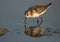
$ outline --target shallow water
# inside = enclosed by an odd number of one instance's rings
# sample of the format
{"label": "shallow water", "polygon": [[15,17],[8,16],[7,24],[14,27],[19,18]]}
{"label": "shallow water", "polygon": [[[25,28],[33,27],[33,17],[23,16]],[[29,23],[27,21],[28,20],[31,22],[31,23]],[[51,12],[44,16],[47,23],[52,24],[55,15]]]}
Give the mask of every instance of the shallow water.
{"label": "shallow water", "polygon": [[[30,37],[24,34],[24,28],[25,30],[23,22],[24,20],[24,13],[26,9],[34,5],[38,4],[42,4],[43,5],[51,2],[53,4],[51,8],[49,8],[47,12],[43,15],[42,14],[43,22],[41,26],[41,27],[45,28],[49,27],[52,31],[55,30],[60,32],[60,0],[54,0],[56,1],[52,0],[31,0],[33,1],[29,0],[23,0],[25,1],[21,0],[0,0],[0,27],[5,27],[9,29],[11,31],[7,33],[3,36],[1,38],[0,36],[0,41],[3,42],[60,42],[60,38],[58,38],[59,36],[59,34],[52,34],[55,36],[45,36],[38,38],[36,38]],[[35,23],[36,22],[35,19],[32,19],[30,22],[29,20],[28,26],[29,25],[30,25],[29,23],[31,23],[31,24],[32,25],[35,25]],[[35,22],[32,22],[32,24],[31,21],[33,21]],[[57,38],[57,36],[58,36],[58,37]]]}

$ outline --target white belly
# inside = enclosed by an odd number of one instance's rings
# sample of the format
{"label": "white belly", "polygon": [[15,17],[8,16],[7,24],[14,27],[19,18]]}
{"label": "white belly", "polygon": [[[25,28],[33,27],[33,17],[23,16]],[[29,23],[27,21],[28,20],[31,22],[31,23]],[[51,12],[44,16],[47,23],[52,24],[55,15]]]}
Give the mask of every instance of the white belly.
{"label": "white belly", "polygon": [[38,17],[44,14],[47,10],[46,8],[46,10],[40,13],[41,14],[35,13],[34,14],[32,17]]}
{"label": "white belly", "polygon": [[41,14],[35,13],[34,13],[32,17],[39,17],[40,15]]}

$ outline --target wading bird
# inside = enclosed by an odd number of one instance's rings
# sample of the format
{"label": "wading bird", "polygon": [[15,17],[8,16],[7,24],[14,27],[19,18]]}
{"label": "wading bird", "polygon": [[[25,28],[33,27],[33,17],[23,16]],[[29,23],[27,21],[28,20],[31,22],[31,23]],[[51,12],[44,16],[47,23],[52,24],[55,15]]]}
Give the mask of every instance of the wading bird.
{"label": "wading bird", "polygon": [[[46,12],[48,8],[51,8],[49,7],[53,4],[51,3],[50,3],[46,5],[36,5],[29,8],[25,11],[25,22],[24,20],[25,26],[25,32],[24,30],[25,34],[26,34],[33,37],[40,37],[46,35],[48,34],[43,33],[46,31],[44,30],[48,30],[47,29],[39,27],[42,23],[43,21],[41,15],[42,15]],[[26,24],[28,23],[25,23],[27,18],[37,18],[37,26],[32,26],[26,27]],[[41,18],[41,22],[39,24],[39,16]]]}
{"label": "wading bird", "polygon": [[[51,3],[44,5],[36,5],[29,8],[25,11],[25,19],[30,18],[34,18],[37,17],[37,23],[40,22],[38,21],[40,16],[44,14],[47,10],[49,8],[51,8],[49,7],[53,4]],[[27,20],[25,20],[25,21],[26,21]]]}

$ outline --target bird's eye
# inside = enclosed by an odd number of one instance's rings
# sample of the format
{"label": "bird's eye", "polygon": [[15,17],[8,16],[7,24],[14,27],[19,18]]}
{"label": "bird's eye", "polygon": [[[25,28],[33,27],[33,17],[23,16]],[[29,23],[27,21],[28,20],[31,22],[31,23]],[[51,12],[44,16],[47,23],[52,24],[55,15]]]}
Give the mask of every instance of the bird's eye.
{"label": "bird's eye", "polygon": [[27,29],[26,32],[29,32],[29,29]]}
{"label": "bird's eye", "polygon": [[27,14],[26,14],[27,16],[29,15]]}
{"label": "bird's eye", "polygon": [[29,32],[28,29],[27,32]]}

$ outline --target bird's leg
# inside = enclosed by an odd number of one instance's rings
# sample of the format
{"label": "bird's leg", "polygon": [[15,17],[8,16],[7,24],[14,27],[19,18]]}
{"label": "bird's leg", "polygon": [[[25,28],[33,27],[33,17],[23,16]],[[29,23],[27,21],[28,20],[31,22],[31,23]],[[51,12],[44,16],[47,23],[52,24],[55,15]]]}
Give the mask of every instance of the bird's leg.
{"label": "bird's leg", "polygon": [[24,25],[25,29],[27,24],[26,22],[27,18],[25,16]]}
{"label": "bird's leg", "polygon": [[37,26],[39,26],[39,18],[37,18]]}
{"label": "bird's leg", "polygon": [[26,25],[23,26],[26,28]]}
{"label": "bird's leg", "polygon": [[40,26],[43,22],[42,16],[41,18],[40,16],[41,21],[40,22],[38,17],[37,20],[37,26]]}
{"label": "bird's leg", "polygon": [[43,21],[42,17],[40,17],[41,21],[39,24],[40,26],[43,22]]}

